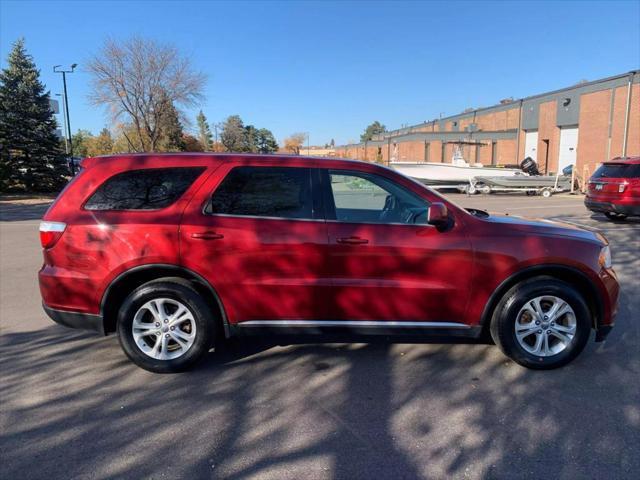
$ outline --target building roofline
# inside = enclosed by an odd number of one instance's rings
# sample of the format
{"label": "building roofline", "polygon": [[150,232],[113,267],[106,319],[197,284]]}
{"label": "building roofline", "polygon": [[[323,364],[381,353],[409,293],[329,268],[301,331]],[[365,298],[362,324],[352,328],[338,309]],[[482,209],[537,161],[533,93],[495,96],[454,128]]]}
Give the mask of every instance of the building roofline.
{"label": "building roofline", "polygon": [[[421,123],[416,124],[403,128],[384,132],[384,137],[372,140],[372,142],[383,142],[390,137],[398,137],[413,133],[420,133],[413,130],[417,128],[434,125],[440,123],[484,113],[496,109],[506,109],[533,100],[547,96],[551,96],[576,89],[583,88],[603,83],[626,78],[631,77],[633,83],[640,83],[640,69],[636,69],[628,72],[599,79],[545,92],[517,99],[505,104],[500,103],[485,107],[475,109]],[[363,146],[364,142],[359,143],[339,146],[335,148],[350,148]]]}

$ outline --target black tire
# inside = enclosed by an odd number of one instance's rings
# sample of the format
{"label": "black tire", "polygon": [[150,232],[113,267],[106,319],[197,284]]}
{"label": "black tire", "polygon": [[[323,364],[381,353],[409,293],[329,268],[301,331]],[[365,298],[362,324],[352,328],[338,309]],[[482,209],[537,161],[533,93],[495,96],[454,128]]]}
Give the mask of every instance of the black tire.
{"label": "black tire", "polygon": [[[491,335],[494,341],[506,355],[519,364],[528,368],[537,369],[551,369],[560,367],[567,364],[580,354],[588,341],[593,323],[591,314],[582,294],[570,284],[551,277],[543,276],[524,281],[514,286],[506,293],[495,309],[490,326]],[[541,296],[546,295],[557,297],[568,303],[575,313],[576,329],[574,337],[566,348],[555,355],[545,356],[534,355],[523,348],[516,338],[515,332],[518,313],[527,302]]]}
{"label": "black tire", "polygon": [[[137,288],[125,299],[118,312],[117,333],[121,346],[127,356],[137,365],[146,370],[157,373],[173,373],[187,370],[206,355],[213,344],[216,337],[217,325],[210,307],[190,282],[180,278],[164,278],[151,281]],[[166,298],[180,302],[189,310],[195,322],[195,338],[189,348],[180,357],[167,360],[155,359],[143,352],[134,339],[132,329],[134,317],[140,308],[154,298]]]}
{"label": "black tire", "polygon": [[605,216],[610,219],[613,220],[624,220],[627,216],[627,215],[614,212],[605,212]]}

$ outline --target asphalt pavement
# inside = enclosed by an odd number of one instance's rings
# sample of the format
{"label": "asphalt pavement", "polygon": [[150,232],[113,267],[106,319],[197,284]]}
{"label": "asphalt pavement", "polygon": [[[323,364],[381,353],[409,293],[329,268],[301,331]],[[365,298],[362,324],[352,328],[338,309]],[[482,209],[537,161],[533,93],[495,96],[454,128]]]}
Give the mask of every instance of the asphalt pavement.
{"label": "asphalt pavement", "polygon": [[114,336],[104,338],[55,325],[42,311],[36,277],[41,261],[37,227],[47,202],[24,205],[0,202],[0,479],[79,478],[239,478],[274,479],[552,478],[557,479],[600,478],[615,479],[638,478],[640,454],[640,219],[614,223],[586,211],[579,196],[530,197],[501,195],[479,196],[450,195],[457,203],[511,214],[558,219],[602,231],[612,244],[613,262],[623,290],[616,327],[604,344],[589,343],[582,355],[565,368],[547,372],[526,370],[508,359],[493,345],[350,344],[271,346],[254,343],[229,345],[222,353],[212,354],[192,372],[162,376],[141,370],[126,359]]}

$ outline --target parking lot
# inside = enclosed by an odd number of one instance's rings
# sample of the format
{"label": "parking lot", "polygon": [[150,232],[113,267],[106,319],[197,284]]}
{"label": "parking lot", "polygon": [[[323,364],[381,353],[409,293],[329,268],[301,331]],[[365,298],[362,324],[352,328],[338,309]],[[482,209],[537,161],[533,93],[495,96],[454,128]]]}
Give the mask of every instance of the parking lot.
{"label": "parking lot", "polygon": [[556,219],[601,231],[611,241],[614,264],[622,289],[617,325],[605,343],[591,343],[572,364],[555,371],[529,371],[508,360],[494,345],[434,344],[347,344],[272,346],[256,343],[228,346],[224,352],[211,356],[190,373],[162,376],[141,370],[126,359],[114,336],[104,338],[55,325],[42,311],[36,275],[41,262],[37,223],[48,202],[31,203],[3,202],[0,207],[1,437],[0,478],[265,478],[269,479],[330,478],[620,478],[637,477],[640,465],[640,218],[615,223],[586,211],[581,196],[560,195],[549,198],[499,195],[469,197],[452,193],[449,197],[459,204],[512,214]]}

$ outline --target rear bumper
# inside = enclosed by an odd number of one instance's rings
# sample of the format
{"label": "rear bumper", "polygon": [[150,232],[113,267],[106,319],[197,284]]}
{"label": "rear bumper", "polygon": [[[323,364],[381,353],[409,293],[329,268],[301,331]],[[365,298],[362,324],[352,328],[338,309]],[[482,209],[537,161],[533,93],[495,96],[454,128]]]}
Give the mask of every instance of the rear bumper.
{"label": "rear bumper", "polygon": [[43,303],[43,308],[47,315],[54,321],[59,324],[70,328],[94,331],[99,333],[105,335],[103,319],[101,315],[88,314],[84,313],[60,310],[54,309],[49,307]]}
{"label": "rear bumper", "polygon": [[593,200],[586,198],[585,203],[586,208],[592,211],[596,212],[600,212],[604,213],[611,212],[632,216],[640,215],[640,205],[623,205],[610,202]]}

